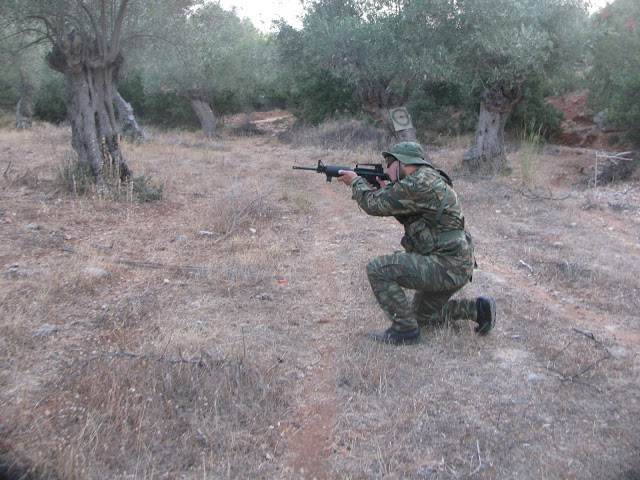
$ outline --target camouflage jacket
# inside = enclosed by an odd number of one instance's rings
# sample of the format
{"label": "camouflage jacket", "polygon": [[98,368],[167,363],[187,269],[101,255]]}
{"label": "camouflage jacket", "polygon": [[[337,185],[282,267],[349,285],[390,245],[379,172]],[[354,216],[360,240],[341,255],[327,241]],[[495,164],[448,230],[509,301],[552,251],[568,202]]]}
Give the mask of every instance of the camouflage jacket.
{"label": "camouflage jacket", "polygon": [[462,254],[466,255],[468,249],[472,255],[471,237],[465,230],[465,222],[460,203],[456,194],[452,187],[437,170],[429,166],[422,166],[412,174],[379,190],[374,190],[362,177],[357,177],[351,181],[352,197],[366,213],[376,216],[393,216],[404,226],[405,234],[402,240],[402,245],[406,251],[427,255],[435,252],[443,254],[457,255]]}

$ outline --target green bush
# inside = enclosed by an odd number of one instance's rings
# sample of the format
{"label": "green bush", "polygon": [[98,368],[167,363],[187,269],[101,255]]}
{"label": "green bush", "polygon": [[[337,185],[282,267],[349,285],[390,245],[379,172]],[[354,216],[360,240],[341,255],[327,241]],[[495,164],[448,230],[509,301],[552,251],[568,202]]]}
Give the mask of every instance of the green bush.
{"label": "green bush", "polygon": [[593,17],[593,66],[586,77],[590,91],[587,97],[587,104],[597,112],[604,111],[607,123],[616,124],[629,129],[628,138],[640,145],[640,82],[638,57],[640,59],[640,26],[637,21],[640,16],[640,5],[637,0],[616,0]]}
{"label": "green bush", "polygon": [[128,102],[132,107],[137,120],[140,121],[145,118],[145,104],[146,98],[141,76],[137,73],[129,73],[121,78],[117,85],[118,91],[124,100]]}
{"label": "green bush", "polygon": [[461,85],[444,82],[427,82],[411,94],[407,107],[411,115],[413,125],[416,129],[434,131],[443,134],[458,134],[473,130],[477,119],[477,107],[474,99],[470,98]]}
{"label": "green bush", "polygon": [[133,192],[138,200],[141,202],[148,202],[158,200],[162,197],[164,184],[151,184],[151,176],[144,174],[133,179]]}
{"label": "green bush", "polygon": [[519,136],[531,137],[532,136],[540,136],[547,140],[557,133],[561,131],[564,115],[552,105],[545,101],[545,93],[544,87],[537,79],[524,83],[523,90],[523,98],[514,108],[507,120],[505,129],[510,131],[517,132]]}
{"label": "green bush", "polygon": [[210,103],[214,111],[216,117],[235,114],[243,110],[244,102],[237,94],[231,91],[222,91],[218,92],[215,92]]}
{"label": "green bush", "polygon": [[67,110],[65,100],[65,94],[66,86],[64,77],[59,75],[42,84],[35,93],[34,98],[34,114],[37,119],[57,125],[63,122],[67,117]]}
{"label": "green bush", "polygon": [[256,91],[249,94],[248,103],[251,107],[253,109],[257,111],[267,111],[277,109],[282,110],[287,108],[287,98],[285,93],[269,91],[267,92],[260,92]]}
{"label": "green bush", "polygon": [[287,108],[303,123],[314,125],[318,125],[326,120],[349,115],[356,115],[361,109],[360,105],[355,101],[354,96],[356,85],[346,80],[337,77],[326,71],[302,73],[294,78],[292,90],[288,97]]}
{"label": "green bush", "polygon": [[[121,95],[132,107],[138,122],[162,128],[186,128],[190,130],[196,130],[201,128],[200,122],[192,108],[185,100],[175,93],[166,93],[150,95],[145,94],[141,76],[137,74],[129,74],[121,79],[118,85],[118,90]],[[211,104],[216,117],[237,113],[243,109],[246,102],[233,92],[229,91],[220,91],[213,94]]]}
{"label": "green bush", "polygon": [[0,78],[0,107],[7,109],[13,109],[15,112],[16,105],[20,98],[20,93],[15,86],[20,79],[12,79]]}
{"label": "green bush", "polygon": [[180,128],[190,130],[199,130],[201,127],[198,117],[189,104],[175,93],[162,93],[145,97],[144,105],[141,110],[142,115],[136,118],[141,122],[167,129],[176,128]]}
{"label": "green bush", "polygon": [[69,159],[65,164],[60,167],[56,178],[58,185],[78,195],[81,195],[90,191],[95,183],[95,178],[88,161],[81,161],[77,159]]}

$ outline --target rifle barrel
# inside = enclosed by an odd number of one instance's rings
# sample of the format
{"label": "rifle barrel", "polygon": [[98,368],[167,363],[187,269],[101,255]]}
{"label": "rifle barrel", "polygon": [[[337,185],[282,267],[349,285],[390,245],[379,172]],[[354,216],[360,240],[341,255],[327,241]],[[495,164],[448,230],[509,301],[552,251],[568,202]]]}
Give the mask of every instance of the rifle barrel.
{"label": "rifle barrel", "polygon": [[317,171],[317,167],[309,167],[297,166],[293,166],[293,169],[299,169],[308,170]]}

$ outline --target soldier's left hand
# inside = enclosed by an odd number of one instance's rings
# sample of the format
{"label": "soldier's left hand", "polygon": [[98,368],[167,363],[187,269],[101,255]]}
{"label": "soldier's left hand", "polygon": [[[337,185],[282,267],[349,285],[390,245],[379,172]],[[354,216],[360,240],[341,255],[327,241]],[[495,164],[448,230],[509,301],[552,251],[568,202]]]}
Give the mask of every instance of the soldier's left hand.
{"label": "soldier's left hand", "polygon": [[349,186],[352,179],[356,177],[357,177],[357,175],[354,171],[346,170],[339,170],[338,173],[341,176],[337,177],[337,180],[343,183],[348,186]]}

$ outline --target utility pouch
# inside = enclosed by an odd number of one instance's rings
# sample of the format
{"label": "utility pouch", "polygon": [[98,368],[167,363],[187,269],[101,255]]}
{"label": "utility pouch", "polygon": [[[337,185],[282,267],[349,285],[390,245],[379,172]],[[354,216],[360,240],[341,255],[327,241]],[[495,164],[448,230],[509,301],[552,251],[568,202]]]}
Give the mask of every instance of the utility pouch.
{"label": "utility pouch", "polygon": [[412,253],[417,253],[423,255],[427,255],[433,252],[436,248],[436,241],[432,232],[431,228],[428,227],[424,221],[417,221],[408,226],[405,231],[406,233],[401,242],[406,251]]}

